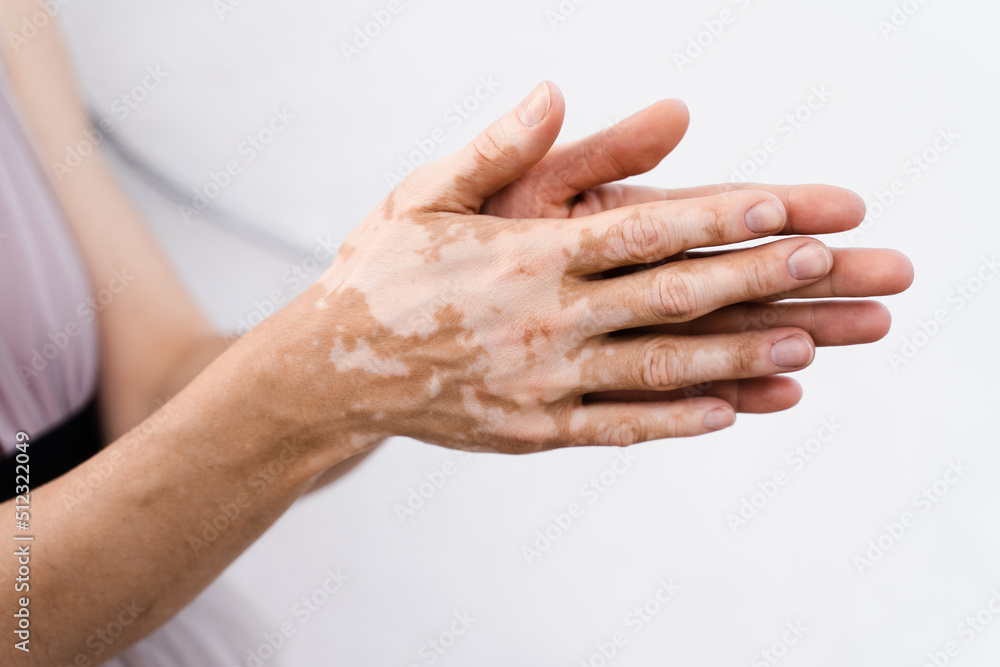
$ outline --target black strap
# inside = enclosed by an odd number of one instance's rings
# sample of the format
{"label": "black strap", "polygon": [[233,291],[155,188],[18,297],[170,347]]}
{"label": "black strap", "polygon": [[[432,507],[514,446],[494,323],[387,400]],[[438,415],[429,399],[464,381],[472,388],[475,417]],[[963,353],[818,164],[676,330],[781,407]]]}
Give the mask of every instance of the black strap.
{"label": "black strap", "polygon": [[[55,427],[39,437],[31,433],[28,447],[30,488],[34,490],[70,471],[99,452],[104,444],[96,398]],[[24,475],[24,467],[17,471],[16,453],[0,462],[0,494],[4,502],[14,497],[17,484],[17,475]],[[23,477],[19,484],[25,484]]]}

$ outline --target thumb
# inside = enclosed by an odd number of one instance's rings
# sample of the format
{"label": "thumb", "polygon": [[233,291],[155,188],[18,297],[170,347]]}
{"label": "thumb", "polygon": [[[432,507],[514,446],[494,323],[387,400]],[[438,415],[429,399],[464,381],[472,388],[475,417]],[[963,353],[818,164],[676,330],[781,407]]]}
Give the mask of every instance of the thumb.
{"label": "thumb", "polygon": [[554,143],[562,126],[565,110],[564,98],[558,87],[550,82],[541,83],[517,107],[495,122],[460,151],[432,165],[428,176],[439,184],[436,188],[448,188],[438,194],[447,207],[455,207],[457,212],[478,211],[486,199],[517,179],[542,160]]}

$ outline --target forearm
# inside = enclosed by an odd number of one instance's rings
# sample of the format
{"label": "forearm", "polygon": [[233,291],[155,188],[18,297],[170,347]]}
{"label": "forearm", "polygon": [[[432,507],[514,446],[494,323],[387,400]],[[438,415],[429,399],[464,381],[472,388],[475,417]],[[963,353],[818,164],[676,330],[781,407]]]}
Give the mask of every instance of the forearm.
{"label": "forearm", "polygon": [[[161,389],[147,398],[148,413],[152,413],[159,404],[173,396],[192,380],[238,339],[220,336],[199,338],[184,349],[175,363],[171,365],[171,371],[160,385]],[[321,474],[310,486],[309,492],[315,491],[334,483],[352,471],[366,459],[371,452],[370,450],[335,465]]]}
{"label": "forearm", "polygon": [[[7,637],[12,637],[14,602],[21,596],[30,597],[31,653],[21,653],[8,641],[3,648],[19,664],[69,664],[81,653],[96,662],[119,652],[170,618],[221,572],[300,496],[322,471],[356,451],[326,434],[316,437],[288,418],[270,413],[267,398],[275,388],[267,359],[252,345],[237,345],[144,423],[71,473],[31,493],[31,558],[30,591],[2,595]],[[124,604],[143,611],[100,657],[86,642],[95,629],[117,619]],[[10,548],[0,560],[10,583],[18,566]],[[13,524],[12,502],[0,508]]]}
{"label": "forearm", "polygon": [[[171,372],[161,385],[162,390],[149,399],[150,413],[155,409],[156,401],[163,401],[172,396],[185,386],[199,373],[238,339],[221,336],[197,339],[185,350],[173,367]],[[326,470],[310,484],[307,493],[319,490],[338,481],[351,472],[367,459],[379,442],[371,449],[340,462]]]}

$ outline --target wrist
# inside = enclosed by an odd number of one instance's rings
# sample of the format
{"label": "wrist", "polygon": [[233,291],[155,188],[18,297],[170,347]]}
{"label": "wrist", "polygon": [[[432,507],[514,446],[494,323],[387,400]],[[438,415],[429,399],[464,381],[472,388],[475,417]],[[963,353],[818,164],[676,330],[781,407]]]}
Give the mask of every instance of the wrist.
{"label": "wrist", "polygon": [[240,402],[240,410],[274,438],[301,443],[316,455],[321,470],[369,450],[393,434],[387,427],[382,411],[371,407],[369,393],[360,378],[350,373],[341,373],[331,361],[329,330],[346,326],[343,322],[332,324],[316,310],[317,288],[313,287],[278,314],[264,322],[237,342],[212,366],[223,382],[238,384],[231,398]]}

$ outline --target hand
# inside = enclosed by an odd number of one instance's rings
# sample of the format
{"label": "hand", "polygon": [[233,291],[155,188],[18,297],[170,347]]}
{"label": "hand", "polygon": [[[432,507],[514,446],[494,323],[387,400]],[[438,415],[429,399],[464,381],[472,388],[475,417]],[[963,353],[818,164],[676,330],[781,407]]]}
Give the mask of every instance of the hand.
{"label": "hand", "polygon": [[606,271],[653,262],[693,249],[758,239],[788,228],[787,212],[779,196],[759,191],[735,191],[712,197],[639,203],[574,219],[512,219],[480,214],[487,199],[525,174],[548,154],[563,121],[561,99],[554,88],[544,85],[457,155],[416,170],[354,231],[322,279],[294,303],[242,340],[269,360],[263,383],[281,390],[272,392],[274,418],[309,426],[311,437],[335,438],[346,432],[357,451],[388,435],[403,435],[459,449],[520,453],[573,445],[627,445],[646,440],[701,434],[729,426],[734,420],[733,406],[716,395],[655,402],[587,403],[582,397],[599,392],[676,390],[703,382],[767,376],[806,367],[814,357],[813,341],[806,330],[790,327],[721,334],[609,336],[614,331],[687,323],[727,306],[806,288],[829,276],[834,260],[827,248],[813,239],[787,239],[749,250],[675,262],[659,268],[608,279],[595,279]]}
{"label": "hand", "polygon": [[[825,234],[845,231],[861,224],[865,215],[864,202],[855,194],[842,188],[820,185],[779,186],[752,184],[716,185],[672,190],[624,185],[621,180],[653,170],[680,143],[687,130],[689,118],[686,106],[678,100],[664,100],[586,139],[554,147],[538,164],[508,186],[486,200],[481,212],[511,218],[530,216],[576,218],[631,205],[715,196],[736,190],[766,191],[779,197],[787,212],[787,225],[777,234]],[[714,334],[782,327],[799,327],[809,332],[818,346],[851,345],[874,342],[885,336],[892,320],[885,306],[873,301],[829,301],[825,297],[856,297],[893,295],[906,289],[913,280],[912,267],[904,255],[893,250],[835,249],[831,274],[808,291],[772,296],[769,301],[792,298],[824,299],[811,303],[737,304],[689,322],[646,328],[643,332],[675,335]],[[788,377],[769,377],[717,383],[681,392],[620,392],[591,396],[587,400],[670,400],[680,396],[712,394],[726,399],[740,412],[772,412],[793,406],[802,395],[797,383]],[[660,260],[657,264],[702,255],[688,252]],[[616,270],[616,276],[635,269]],[[560,96],[553,103],[562,105]]]}

